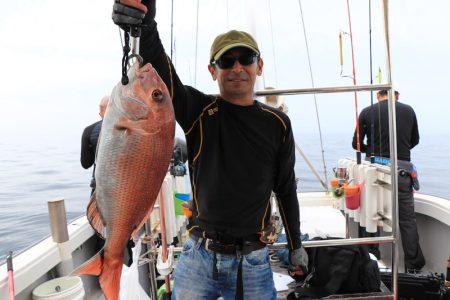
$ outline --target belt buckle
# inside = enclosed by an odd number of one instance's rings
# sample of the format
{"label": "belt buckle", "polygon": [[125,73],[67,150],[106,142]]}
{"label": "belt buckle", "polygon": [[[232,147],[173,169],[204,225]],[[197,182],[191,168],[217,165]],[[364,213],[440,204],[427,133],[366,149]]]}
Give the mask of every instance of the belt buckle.
{"label": "belt buckle", "polygon": [[206,250],[213,251],[214,251],[211,247],[212,244],[213,246],[214,242],[212,239],[206,238],[205,241],[205,246],[204,246]]}

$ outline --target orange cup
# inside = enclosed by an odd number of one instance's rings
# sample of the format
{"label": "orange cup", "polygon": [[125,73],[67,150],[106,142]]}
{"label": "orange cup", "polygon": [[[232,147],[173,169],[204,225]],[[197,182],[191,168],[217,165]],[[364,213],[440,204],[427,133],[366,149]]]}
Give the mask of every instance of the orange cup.
{"label": "orange cup", "polygon": [[361,189],[360,185],[346,185],[348,186],[344,186],[344,194],[346,202],[346,207],[351,210],[355,210],[359,208],[360,206],[360,195]]}

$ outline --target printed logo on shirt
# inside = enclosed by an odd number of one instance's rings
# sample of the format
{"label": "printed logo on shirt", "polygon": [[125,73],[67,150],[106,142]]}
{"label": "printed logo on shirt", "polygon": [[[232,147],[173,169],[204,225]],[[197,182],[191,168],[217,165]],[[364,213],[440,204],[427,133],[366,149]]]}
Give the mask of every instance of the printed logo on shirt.
{"label": "printed logo on shirt", "polygon": [[208,109],[208,112],[209,116],[213,115],[214,113],[218,112],[218,107],[213,107],[215,108]]}

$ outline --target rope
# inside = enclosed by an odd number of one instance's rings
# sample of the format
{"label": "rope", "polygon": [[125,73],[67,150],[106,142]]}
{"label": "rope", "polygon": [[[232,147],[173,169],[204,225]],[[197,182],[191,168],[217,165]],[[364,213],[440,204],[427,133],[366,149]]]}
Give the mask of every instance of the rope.
{"label": "rope", "polygon": [[[323,142],[321,128],[317,102],[316,94],[313,94],[317,120],[319,133],[320,142],[322,159],[324,170],[326,188],[328,191],[328,183],[326,166],[324,152]],[[308,42],[307,38],[306,29],[301,3],[301,0],[298,0],[301,17],[304,36],[307,55],[311,82],[313,89],[315,86],[313,75],[310,55]]]}

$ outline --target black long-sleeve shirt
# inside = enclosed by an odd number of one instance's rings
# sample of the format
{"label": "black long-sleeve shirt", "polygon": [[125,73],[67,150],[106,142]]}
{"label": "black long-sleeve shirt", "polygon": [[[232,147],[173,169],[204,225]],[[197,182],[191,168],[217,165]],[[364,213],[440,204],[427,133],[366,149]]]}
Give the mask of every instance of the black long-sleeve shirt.
{"label": "black long-sleeve shirt", "polygon": [[[370,157],[372,152],[372,140],[371,136],[373,131],[374,135],[374,155],[390,158],[389,129],[388,100],[383,100],[371,106],[364,108],[359,115],[360,143],[361,152],[366,152],[366,157]],[[410,161],[410,150],[419,143],[419,135],[417,118],[412,107],[403,103],[395,101],[396,117],[397,149],[397,158],[400,160]],[[353,149],[357,149],[356,139],[356,130],[352,142]],[[365,138],[367,143],[363,143]],[[371,125],[373,123],[373,130]]]}
{"label": "black long-sleeve shirt", "polygon": [[95,161],[95,157],[98,140],[102,123],[102,119],[101,121],[96,122],[85,128],[82,135],[81,144],[81,148],[80,161],[83,168],[87,169],[93,165]]}
{"label": "black long-sleeve shirt", "polygon": [[269,222],[271,212],[270,205],[270,198],[272,190],[276,193],[290,248],[295,249],[301,246],[300,235],[299,208],[294,171],[295,157],[294,141],[290,120],[283,112],[256,101],[250,106],[241,106],[232,104],[219,97],[205,94],[192,87],[183,85],[166,55],[158,35],[155,21],[149,27],[143,30],[140,42],[140,52],[145,62],[151,62],[167,86],[172,96],[176,119],[185,133],[188,151],[189,169],[194,201],[193,222],[206,230],[220,231],[236,237],[245,237],[262,231]]}

